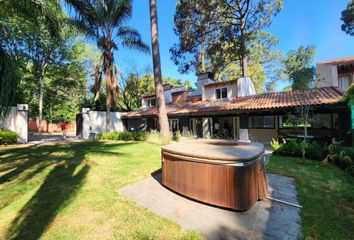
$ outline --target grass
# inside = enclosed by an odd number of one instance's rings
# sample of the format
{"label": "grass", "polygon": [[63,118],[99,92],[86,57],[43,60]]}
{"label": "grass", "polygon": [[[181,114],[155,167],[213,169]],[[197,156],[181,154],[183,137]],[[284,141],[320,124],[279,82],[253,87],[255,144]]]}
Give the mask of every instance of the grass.
{"label": "grass", "polygon": [[267,170],[274,173],[294,177],[300,203],[304,207],[301,211],[301,216],[304,235],[305,239],[354,239],[354,178],[347,173],[332,165],[323,166],[319,162],[307,160],[305,164],[300,163],[300,159],[288,157],[273,156],[270,161]]}
{"label": "grass", "polygon": [[174,222],[156,215],[146,209],[139,206],[117,192],[119,188],[146,178],[153,172],[160,168],[160,147],[147,143],[99,141],[95,142],[43,145],[32,147],[0,147],[0,239],[163,239],[199,239],[198,233],[183,230]]}

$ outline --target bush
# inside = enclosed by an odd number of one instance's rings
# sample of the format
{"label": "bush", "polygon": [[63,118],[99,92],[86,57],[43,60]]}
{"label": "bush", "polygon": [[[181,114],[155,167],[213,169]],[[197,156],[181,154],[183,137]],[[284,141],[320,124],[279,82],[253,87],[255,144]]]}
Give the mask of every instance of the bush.
{"label": "bush", "polygon": [[5,130],[0,130],[0,145],[4,145],[17,143],[17,138],[19,137],[17,133],[11,131]]}
{"label": "bush", "polygon": [[104,140],[123,140],[127,141],[131,140],[138,141],[145,141],[147,137],[145,132],[107,132],[103,133],[97,134],[97,139]]}
{"label": "bush", "polygon": [[156,130],[153,130],[147,134],[147,142],[159,145],[163,145],[168,144],[172,141],[172,135],[171,133],[169,138],[163,138],[160,133],[160,132]]}
{"label": "bush", "polygon": [[[270,143],[273,149],[275,155],[293,156],[298,157],[302,157],[302,140],[292,140],[288,141],[282,140],[281,142],[278,140],[274,140]],[[305,154],[306,158],[317,160],[322,160],[325,156],[326,155],[326,151],[322,148],[314,141],[307,141],[305,147]]]}
{"label": "bush", "polygon": [[272,147],[273,151],[278,151],[284,143],[285,143],[287,142],[283,139],[282,138],[283,143],[281,143],[277,138],[277,140],[273,138],[272,137],[272,142],[271,140],[270,144]]}

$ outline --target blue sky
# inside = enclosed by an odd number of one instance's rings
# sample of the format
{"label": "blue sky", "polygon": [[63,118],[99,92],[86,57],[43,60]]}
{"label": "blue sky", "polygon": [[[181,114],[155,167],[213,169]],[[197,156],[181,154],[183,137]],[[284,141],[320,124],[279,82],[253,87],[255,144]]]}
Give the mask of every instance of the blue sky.
{"label": "blue sky", "polygon": [[[275,17],[272,26],[267,30],[279,39],[278,49],[285,53],[291,49],[295,49],[302,45],[315,45],[317,48],[317,56],[314,62],[318,62],[348,56],[354,56],[354,38],[347,35],[340,30],[341,23],[340,18],[342,10],[347,6],[348,0],[284,0],[283,6],[283,10]],[[196,79],[195,73],[185,74],[183,75],[178,72],[177,67],[170,59],[170,54],[169,49],[178,39],[173,30],[173,17],[177,0],[157,0],[158,4],[159,23],[160,45],[162,68],[162,73],[168,76],[187,79],[194,83]],[[115,53],[115,59],[122,71],[125,72],[135,69],[143,69],[147,66],[152,66],[152,59],[150,55],[142,54],[133,50],[121,49]],[[134,0],[134,7],[133,16],[128,25],[135,27],[141,34],[144,40],[150,45],[149,0]],[[287,83],[279,83],[278,89],[280,90]]]}

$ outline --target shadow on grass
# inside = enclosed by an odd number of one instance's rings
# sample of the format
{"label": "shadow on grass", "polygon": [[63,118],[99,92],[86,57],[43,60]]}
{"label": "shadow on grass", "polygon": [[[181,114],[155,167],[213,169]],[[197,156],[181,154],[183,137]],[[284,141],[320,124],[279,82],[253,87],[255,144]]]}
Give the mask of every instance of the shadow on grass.
{"label": "shadow on grass", "polygon": [[[2,164],[11,164],[11,160],[14,161],[22,159],[27,159],[21,163],[15,163],[11,171],[0,177],[0,186],[5,183],[16,184],[27,184],[23,183],[50,166],[51,170],[46,176],[38,190],[19,212],[9,227],[7,231],[6,239],[38,239],[43,234],[60,211],[75,198],[76,195],[85,182],[85,179],[90,169],[90,163],[85,160],[86,154],[91,153],[122,155],[122,153],[112,152],[109,150],[115,147],[133,143],[124,143],[108,144],[104,142],[96,142],[94,143],[76,143],[53,145],[44,145],[33,148],[23,149],[16,153],[15,149],[10,150],[6,153],[11,155],[7,158],[0,158],[0,169]],[[0,205],[4,207],[17,196],[8,196],[9,198],[4,202],[0,201]]]}

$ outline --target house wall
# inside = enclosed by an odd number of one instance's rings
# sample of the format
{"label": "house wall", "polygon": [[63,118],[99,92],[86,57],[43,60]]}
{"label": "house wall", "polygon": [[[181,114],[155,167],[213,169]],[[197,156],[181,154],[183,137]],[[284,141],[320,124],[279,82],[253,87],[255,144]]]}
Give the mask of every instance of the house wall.
{"label": "house wall", "polygon": [[202,99],[205,100],[216,100],[216,89],[220,88],[224,88],[227,87],[227,99],[229,100],[237,96],[237,85],[236,80],[235,82],[225,85],[221,86],[217,86],[203,87]]}
{"label": "house wall", "polygon": [[28,141],[28,105],[24,104],[19,104],[15,107],[11,107],[4,118],[0,119],[0,129],[7,130],[9,130],[15,132],[19,135],[19,138],[17,139],[18,143],[27,143]]}
{"label": "house wall", "polygon": [[278,138],[278,130],[279,126],[278,121],[278,116],[274,116],[274,120],[275,128],[273,129],[263,129],[265,128],[259,129],[249,129],[249,137],[252,142],[258,142],[266,144],[269,144],[272,140],[273,138],[276,139]]}
{"label": "house wall", "polygon": [[316,64],[316,75],[315,86],[318,87],[323,87],[334,86],[338,87],[338,72],[337,67],[336,65],[324,64]]}
{"label": "house wall", "polygon": [[[85,108],[82,111],[82,119],[83,117],[82,126],[82,136],[80,136],[84,139],[88,139],[90,135],[90,133],[96,133],[94,134],[102,133],[106,131],[106,112],[102,111],[90,111],[89,109]],[[111,112],[110,115],[110,132],[121,132],[126,131],[123,122],[121,118],[122,114],[121,112]]]}

